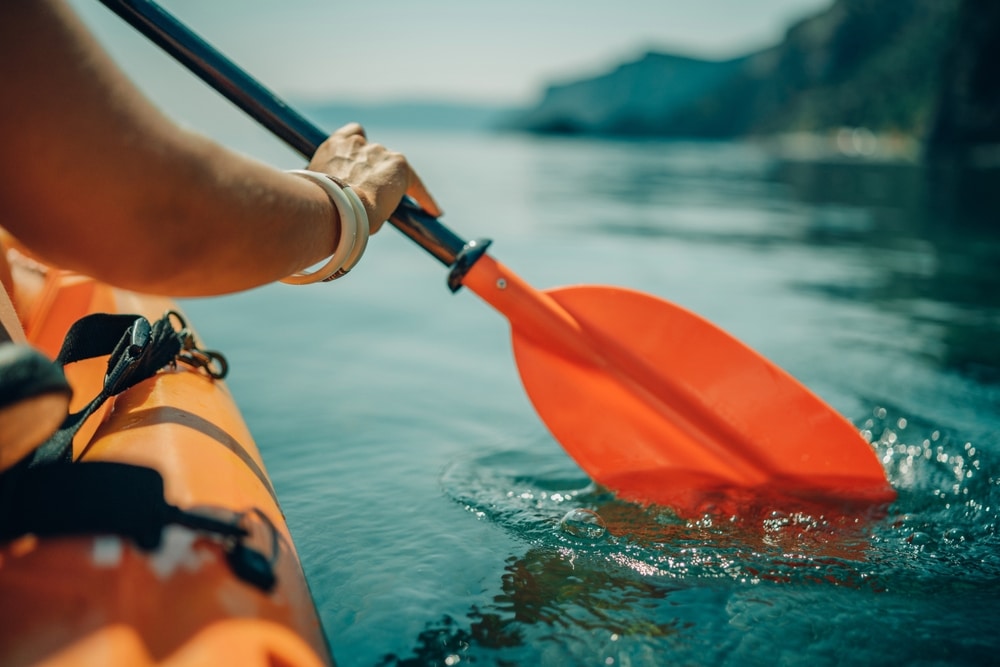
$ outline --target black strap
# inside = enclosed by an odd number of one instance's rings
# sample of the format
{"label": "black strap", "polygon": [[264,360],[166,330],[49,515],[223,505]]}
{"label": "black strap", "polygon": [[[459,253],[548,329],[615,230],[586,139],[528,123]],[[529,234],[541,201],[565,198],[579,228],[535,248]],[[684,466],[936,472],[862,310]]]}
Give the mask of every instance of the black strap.
{"label": "black strap", "polygon": [[[2,487],[0,499],[0,540],[7,540],[29,533],[44,536],[84,534],[113,534],[129,537],[142,549],[154,549],[159,546],[163,527],[174,521],[183,512],[165,501],[163,477],[154,469],[113,462],[94,462],[76,464],[56,463],[32,467]],[[240,535],[238,528],[221,525],[218,532]]]}
{"label": "black strap", "polygon": [[32,453],[26,463],[28,468],[59,461],[70,461],[72,456],[72,439],[84,422],[109,398],[152,376],[160,369],[177,359],[185,345],[186,329],[176,331],[169,313],[152,324],[145,318],[135,315],[92,314],[80,319],[69,330],[56,360],[62,366],[89,358],[110,355],[103,390],[81,410],[68,415],[57,432]]}
{"label": "black strap", "polygon": [[[276,582],[274,568],[279,552],[277,531],[261,512],[228,513],[228,517],[216,516],[206,511],[187,511],[168,503],[164,496],[164,482],[159,472],[151,468],[112,462],[90,462],[86,463],[53,463],[27,468],[14,477],[6,477],[0,485],[0,542],[31,534],[42,537],[76,535],[111,534],[129,538],[141,549],[152,550],[160,546],[164,527],[171,524],[180,525],[219,538],[227,560],[235,574],[245,581],[265,591],[271,590]],[[245,525],[257,525],[269,537],[260,548],[249,545],[250,533]]]}

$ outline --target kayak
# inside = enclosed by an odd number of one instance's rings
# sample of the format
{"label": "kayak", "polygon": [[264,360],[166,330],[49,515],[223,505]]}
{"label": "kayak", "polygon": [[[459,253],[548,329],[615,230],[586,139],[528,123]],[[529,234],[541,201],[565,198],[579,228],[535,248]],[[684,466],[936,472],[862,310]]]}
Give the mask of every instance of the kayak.
{"label": "kayak", "polygon": [[[0,665],[330,665],[333,661],[292,538],[258,449],[225,383],[197,364],[175,363],[105,402],[73,437],[73,464],[115,463],[155,470],[162,479],[164,500],[172,506],[240,528],[242,537],[221,537],[188,525],[169,524],[154,533],[155,548],[116,534],[23,535],[0,543]],[[184,317],[172,300],[119,290],[81,275],[42,266],[25,258],[11,264],[26,336],[31,344],[54,359],[71,324],[89,313],[124,313],[142,315],[152,321],[173,310],[179,320]],[[106,358],[77,362],[64,368],[73,392],[72,413],[100,392],[108,364]],[[266,569],[265,582],[245,570]]]}

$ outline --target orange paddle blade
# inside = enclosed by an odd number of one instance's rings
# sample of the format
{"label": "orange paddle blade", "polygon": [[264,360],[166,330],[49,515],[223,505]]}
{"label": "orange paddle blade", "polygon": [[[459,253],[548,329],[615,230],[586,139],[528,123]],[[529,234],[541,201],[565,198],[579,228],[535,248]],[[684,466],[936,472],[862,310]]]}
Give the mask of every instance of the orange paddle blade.
{"label": "orange paddle blade", "polygon": [[871,446],[847,420],[780,368],[703,318],[661,299],[635,291],[604,286],[577,286],[538,292],[490,257],[484,255],[470,270],[462,282],[506,316],[511,324],[515,356],[527,394],[552,434],[593,480],[627,499],[666,505],[686,504],[698,493],[735,489],[816,499],[828,497],[883,502],[895,497]]}

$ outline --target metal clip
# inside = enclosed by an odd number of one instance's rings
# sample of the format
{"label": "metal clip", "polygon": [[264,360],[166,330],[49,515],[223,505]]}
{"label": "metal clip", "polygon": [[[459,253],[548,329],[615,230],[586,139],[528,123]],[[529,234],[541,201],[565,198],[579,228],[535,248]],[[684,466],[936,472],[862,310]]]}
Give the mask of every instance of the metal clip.
{"label": "metal clip", "polygon": [[177,332],[181,340],[182,348],[178,355],[177,360],[194,367],[203,369],[212,379],[223,379],[227,374],[229,369],[227,360],[221,352],[210,350],[205,350],[198,347],[193,332],[189,329],[185,320],[179,312],[170,309],[165,316],[177,322]]}

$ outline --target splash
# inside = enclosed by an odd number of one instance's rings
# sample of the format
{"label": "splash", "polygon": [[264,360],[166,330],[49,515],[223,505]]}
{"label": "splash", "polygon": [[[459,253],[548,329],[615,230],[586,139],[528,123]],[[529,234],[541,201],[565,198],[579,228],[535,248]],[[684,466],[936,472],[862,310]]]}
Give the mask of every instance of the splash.
{"label": "splash", "polygon": [[568,561],[627,571],[627,576],[657,577],[676,582],[729,580],[741,583],[780,582],[821,579],[856,586],[864,580],[857,572],[857,564],[863,562],[870,521],[856,515],[814,513],[754,504],[753,498],[746,498],[739,514],[723,514],[710,510],[695,518],[683,517],[667,507],[645,506],[617,499],[613,494],[592,484],[568,459],[558,453],[545,456],[515,450],[454,463],[443,476],[444,490],[478,517],[501,526],[535,548],[552,549]]}
{"label": "splash", "polygon": [[1000,574],[997,495],[1000,482],[992,454],[996,443],[988,442],[978,444],[966,439],[959,433],[916,418],[894,415],[888,408],[876,407],[862,425],[862,435],[872,443],[899,495],[890,515],[877,528],[873,535],[871,558],[874,571],[889,582],[900,579],[928,581],[942,575],[970,580],[994,581]]}
{"label": "splash", "polygon": [[878,591],[889,589],[901,569],[928,575],[955,567],[987,576],[1000,576],[997,499],[998,475],[993,474],[988,450],[939,425],[877,405],[859,427],[874,448],[900,498],[885,513],[838,512],[822,507],[776,507],[760,504],[752,497],[741,499],[738,512],[722,513],[709,509],[697,517],[682,517],[666,507],[644,506],[622,501],[591,483],[577,467],[559,452],[541,446],[528,451],[496,452],[480,458],[456,462],[442,477],[446,492],[481,518],[490,520],[536,547],[559,548],[567,559],[587,558],[636,573],[679,581],[728,580],[742,584],[823,582]]}

